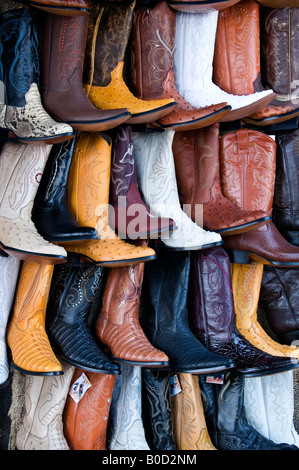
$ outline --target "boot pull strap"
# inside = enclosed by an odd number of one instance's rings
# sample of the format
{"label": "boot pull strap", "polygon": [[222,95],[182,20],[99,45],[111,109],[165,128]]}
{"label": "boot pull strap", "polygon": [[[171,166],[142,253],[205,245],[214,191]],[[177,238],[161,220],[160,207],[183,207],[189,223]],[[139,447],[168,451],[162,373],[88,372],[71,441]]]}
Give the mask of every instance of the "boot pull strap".
{"label": "boot pull strap", "polygon": [[249,145],[249,140],[248,129],[238,129],[236,132],[237,144],[238,148],[238,152],[243,152],[244,150],[248,151]]}

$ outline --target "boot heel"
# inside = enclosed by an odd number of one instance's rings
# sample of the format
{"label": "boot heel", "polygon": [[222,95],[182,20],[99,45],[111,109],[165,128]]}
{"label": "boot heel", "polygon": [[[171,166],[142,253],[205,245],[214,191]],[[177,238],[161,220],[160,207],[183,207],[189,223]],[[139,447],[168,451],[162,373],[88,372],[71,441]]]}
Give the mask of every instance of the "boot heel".
{"label": "boot heel", "polygon": [[231,263],[240,264],[249,264],[250,262],[249,256],[247,251],[235,250],[231,249],[233,250],[227,250],[230,260]]}

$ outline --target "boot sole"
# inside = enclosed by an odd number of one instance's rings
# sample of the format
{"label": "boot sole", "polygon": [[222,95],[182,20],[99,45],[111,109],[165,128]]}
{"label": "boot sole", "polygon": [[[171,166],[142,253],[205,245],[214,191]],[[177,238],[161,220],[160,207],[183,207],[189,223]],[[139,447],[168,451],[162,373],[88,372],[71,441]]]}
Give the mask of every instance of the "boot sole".
{"label": "boot sole", "polygon": [[249,124],[252,124],[258,126],[264,126],[273,125],[277,124],[282,123],[298,116],[299,116],[299,109],[294,111],[293,111],[276,116],[258,119],[253,119],[249,117],[244,118],[244,121]]}
{"label": "boot sole", "polygon": [[150,362],[142,361],[132,361],[115,357],[116,356],[111,355],[111,358],[116,362],[122,364],[134,365],[142,367],[155,368],[170,368],[170,363],[165,361],[154,361]]}
{"label": "boot sole", "polygon": [[184,373],[201,374],[218,373],[227,370],[235,369],[237,367],[234,365],[226,365],[228,366],[223,366],[204,368],[198,368],[192,369],[194,368],[183,368],[175,367],[173,370],[178,373]]}
{"label": "boot sole", "polygon": [[251,259],[259,262],[265,265],[268,265],[276,267],[288,267],[293,268],[291,267],[298,268],[299,266],[299,262],[283,262],[274,260],[270,260],[263,257],[255,253],[239,250],[227,249],[227,251],[233,264],[249,264]]}
{"label": "boot sole", "polygon": [[[108,130],[118,126],[123,123],[128,121],[128,120],[131,115],[129,112],[126,112],[109,119],[96,121],[89,121],[91,122],[86,121],[82,122],[74,121],[65,121],[66,124],[68,124],[76,130],[80,131],[93,132],[99,132]],[[55,119],[58,120],[58,118]]]}
{"label": "boot sole", "polygon": [[157,238],[165,233],[171,233],[178,228],[174,225],[173,225],[161,230],[144,232],[133,233],[132,235],[128,234],[126,234],[120,231],[113,224],[109,224],[117,233],[120,238],[125,240],[129,238],[130,239],[135,240],[139,238],[142,239],[154,236],[157,236]]}
{"label": "boot sole", "polygon": [[182,1],[178,2],[174,2],[170,0],[167,0],[167,2],[173,9],[185,12],[199,12],[208,8],[218,10],[222,9],[227,8],[234,5],[240,1],[238,0],[229,0],[231,1],[217,0],[209,1],[209,0],[197,2],[196,1],[192,2],[186,2]]}
{"label": "boot sole", "polygon": [[270,102],[276,97],[276,93],[273,93],[251,104],[246,106],[239,109],[230,111],[227,115],[222,118],[221,118],[220,122],[228,122],[243,119],[248,116],[252,114],[253,114],[259,110],[264,106]]}
{"label": "boot sole", "polygon": [[294,364],[292,365],[271,369],[264,371],[263,370],[263,369],[253,372],[244,372],[240,369],[236,369],[236,373],[241,376],[249,378],[250,377],[258,377],[272,375],[279,373],[284,372],[295,369],[299,367],[299,362],[297,365],[294,361]]}
{"label": "boot sole", "polygon": [[20,250],[13,248],[7,247],[2,243],[0,241],[0,249],[4,251],[4,252],[8,254],[24,261],[29,261],[34,262],[40,264],[48,264],[52,265],[65,263],[68,261],[67,257],[56,255],[43,254],[31,252]]}
{"label": "boot sole", "polygon": [[167,246],[163,241],[164,246],[169,250],[174,251],[192,251],[204,249],[219,246],[224,244],[223,240],[218,241],[220,242],[211,243],[203,245],[199,245],[191,247],[171,247]]}
{"label": "boot sole", "polygon": [[120,267],[139,264],[145,262],[157,259],[157,255],[154,255],[146,257],[127,259],[123,260],[107,261],[97,261],[93,259],[82,254],[77,253],[73,252],[68,252],[69,257],[68,258],[69,263],[75,266],[81,266],[82,264],[89,263],[96,264],[94,265],[105,267]]}
{"label": "boot sole", "polygon": [[152,122],[162,118],[169,114],[172,110],[171,108],[175,107],[178,103],[174,102],[163,106],[163,107],[158,108],[139,113],[133,114],[130,115],[132,116],[128,119],[127,123],[130,124],[141,124],[152,123]]}
{"label": "boot sole", "polygon": [[8,129],[2,128],[0,130],[0,142],[18,142],[28,144],[26,143],[32,142],[38,144],[49,144],[49,145],[61,143],[72,139],[75,137],[75,133],[62,134],[49,137],[35,137],[25,138],[17,135],[12,131]]}
{"label": "boot sole", "polygon": [[241,233],[245,233],[251,230],[258,228],[263,225],[272,218],[267,216],[266,217],[258,219],[254,221],[234,227],[230,227],[225,229],[216,230],[212,230],[224,236],[227,235],[236,235]]}
{"label": "boot sole", "polygon": [[52,376],[63,375],[64,373],[62,370],[60,371],[39,372],[33,371],[29,371],[18,366],[13,362],[10,364],[14,367],[13,368],[27,375],[42,376]]}
{"label": "boot sole", "polygon": [[68,16],[89,15],[89,10],[81,7],[71,7],[51,6],[53,5],[46,6],[42,6],[38,3],[33,1],[31,1],[28,3],[32,6],[44,11],[48,13],[60,15],[64,16]]}
{"label": "boot sole", "polygon": [[113,375],[120,375],[120,370],[112,370],[104,368],[102,369],[86,366],[82,363],[75,361],[71,360],[63,355],[60,354],[61,359],[62,359],[67,363],[72,365],[78,368],[92,372],[99,373],[103,373]]}

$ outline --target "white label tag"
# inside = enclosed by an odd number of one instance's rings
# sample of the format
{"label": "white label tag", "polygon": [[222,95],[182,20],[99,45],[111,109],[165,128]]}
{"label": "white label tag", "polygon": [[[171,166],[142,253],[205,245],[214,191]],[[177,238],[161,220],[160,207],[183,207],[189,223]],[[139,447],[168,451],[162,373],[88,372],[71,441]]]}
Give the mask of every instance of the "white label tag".
{"label": "white label tag", "polygon": [[170,378],[170,395],[171,397],[177,394],[182,392],[182,391],[178,376],[176,374],[171,377]]}
{"label": "white label tag", "polygon": [[78,403],[82,398],[86,392],[91,386],[91,384],[88,379],[86,375],[83,373],[72,385],[69,391],[69,395],[71,396],[76,403]]}

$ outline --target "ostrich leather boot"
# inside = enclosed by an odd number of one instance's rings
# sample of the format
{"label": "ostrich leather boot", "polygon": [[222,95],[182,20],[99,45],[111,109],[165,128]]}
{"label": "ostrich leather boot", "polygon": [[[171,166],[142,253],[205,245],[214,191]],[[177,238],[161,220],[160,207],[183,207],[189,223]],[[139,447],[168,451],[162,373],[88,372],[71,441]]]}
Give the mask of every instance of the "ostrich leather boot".
{"label": "ostrich leather boot", "polygon": [[34,7],[45,12],[63,16],[89,15],[89,0],[29,0],[29,4]]}
{"label": "ostrich leather boot", "polygon": [[261,210],[244,210],[236,206],[223,194],[220,183],[219,140],[219,124],[217,123],[212,126],[198,130],[175,133],[172,147],[173,151],[180,202],[187,207],[191,206],[191,215],[193,220],[195,220],[197,207],[202,205],[203,215],[203,227],[208,230],[213,230],[224,236],[246,232],[259,226],[264,225],[269,218],[268,214]]}
{"label": "ostrich leather boot", "polygon": [[[258,208],[265,211],[268,216],[272,216],[276,160],[276,145],[272,137],[258,131],[246,129],[241,129],[223,135],[220,139],[221,186],[224,193],[236,206],[244,210],[253,210]],[[299,248],[292,245],[284,238],[270,219],[266,224],[250,232],[230,236],[225,238],[225,247],[232,256],[232,261],[241,264],[247,263],[250,258],[266,264],[285,267],[299,267]]]}
{"label": "ostrich leather boot", "polygon": [[[66,402],[63,414],[63,429],[65,437],[71,450],[81,450],[85,451],[98,450],[107,450],[106,444],[107,428],[109,413],[116,376],[115,375],[90,372],[76,368],[71,381],[70,390]],[[88,386],[80,398],[71,394],[72,387],[76,387],[76,382],[79,386],[85,382]]]}
{"label": "ostrich leather boot", "polygon": [[[262,84],[260,49],[260,8],[258,2],[254,0],[243,0],[232,6],[219,12],[215,44],[213,81],[222,89],[229,93],[237,95],[246,95],[265,90]],[[244,118],[245,121],[251,123],[261,126],[269,125],[286,121],[299,115],[299,106],[292,103],[290,99],[286,101],[279,99],[277,87],[276,88],[268,83],[267,87],[275,90],[276,96],[273,100],[254,114]],[[282,46],[278,33],[275,43],[275,48]],[[282,70],[287,70],[289,66],[281,67]],[[267,57],[267,64],[273,60]]]}
{"label": "ostrich leather boot", "polygon": [[176,13],[168,6],[167,2],[163,0],[152,8],[139,8],[136,12],[133,25],[132,36],[131,85],[135,95],[146,100],[173,98],[177,104],[176,108],[165,117],[157,120],[154,124],[164,129],[187,130],[204,127],[218,121],[229,113],[231,108],[225,100],[218,101],[207,106],[201,107],[192,106],[178,91],[176,87],[174,71],[174,53],[176,29]]}

